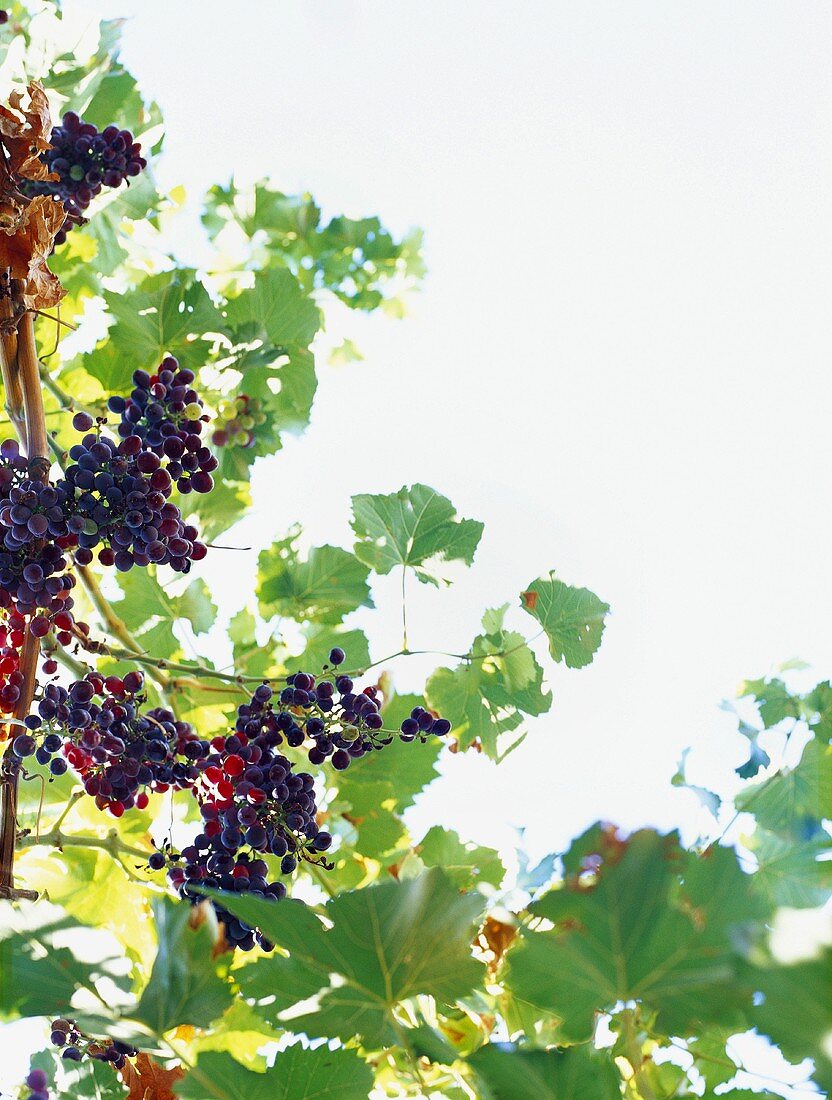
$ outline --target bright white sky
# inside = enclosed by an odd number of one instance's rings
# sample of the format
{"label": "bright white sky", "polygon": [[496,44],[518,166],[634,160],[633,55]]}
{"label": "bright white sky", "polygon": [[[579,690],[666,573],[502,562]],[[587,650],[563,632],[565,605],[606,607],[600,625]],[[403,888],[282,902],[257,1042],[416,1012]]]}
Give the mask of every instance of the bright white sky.
{"label": "bright white sky", "polygon": [[[541,3],[465,5],[271,2],[178,4],[141,0],[102,0],[89,6],[104,16],[134,15],[125,28],[124,59],[164,109],[169,137],[160,173],[163,184],[186,183],[195,206],[204,187],[231,174],[269,176],[284,190],[311,189],[330,213],[376,213],[397,230],[425,226],[430,276],[406,321],[354,318],[366,363],[325,370],[309,434],[279,455],[259,480],[259,516],[248,532],[256,546],[300,518],[313,541],[348,541],[349,494],[426,480],[487,526],[475,567],[447,594],[413,586],[411,643],[465,651],[484,608],[510,599],[548,567],[608,599],[614,610],[599,658],[587,671],[554,671],[555,706],[503,767],[458,757],[420,807],[420,823],[442,820],[481,842],[511,843],[510,824],[527,825],[534,850],[555,850],[599,815],[623,824],[704,824],[692,796],[668,786],[681,749],[692,743],[704,778],[730,772],[746,748],[716,706],[743,679],[799,655],[825,676],[832,672],[832,600],[828,576],[829,378],[832,217],[829,200],[832,11],[822,3]],[[378,591],[382,614],[368,617],[377,655],[398,649],[398,597],[394,582]],[[242,553],[232,558],[241,596],[248,590]],[[227,556],[212,570],[218,584],[228,585]]]}
{"label": "bright white sky", "polygon": [[[301,519],[313,541],[348,542],[349,495],[425,480],[487,526],[475,567],[446,595],[419,586],[410,608],[412,644],[464,650],[484,609],[508,600],[548,567],[608,599],[614,612],[599,656],[589,670],[552,672],[556,704],[504,766],[455,757],[413,815],[415,832],[439,819],[472,839],[509,847],[520,824],[534,853],[559,849],[594,819],[706,828],[693,796],[668,786],[681,750],[691,744],[694,779],[717,782],[744,758],[745,745],[717,705],[740,681],[798,655],[825,677],[832,671],[828,522],[832,209],[829,201],[832,8],[822,2],[567,2],[371,4],[354,0],[176,4],[159,0],[98,0],[87,5],[101,16],[129,15],[123,58],[166,113],[168,139],[159,174],[164,185],[185,183],[195,206],[204,187],[236,171],[243,179],[269,175],[284,190],[311,189],[328,213],[377,214],[396,231],[425,226],[430,275],[406,322],[356,318],[352,332],[367,361],[324,373],[310,431],[260,472],[257,516],[246,535],[259,545]],[[394,583],[377,591],[382,614],[367,619],[377,656],[398,648],[398,605]],[[241,598],[252,589],[242,553],[213,565],[213,583],[227,585],[233,568]]]}

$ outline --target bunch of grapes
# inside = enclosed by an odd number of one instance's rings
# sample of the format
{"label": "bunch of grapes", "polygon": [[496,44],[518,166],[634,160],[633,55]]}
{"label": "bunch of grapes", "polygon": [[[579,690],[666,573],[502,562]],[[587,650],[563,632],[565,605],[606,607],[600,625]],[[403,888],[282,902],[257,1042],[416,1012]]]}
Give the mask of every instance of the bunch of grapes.
{"label": "bunch of grapes", "polygon": [[25,720],[30,732],[17,735],[11,747],[20,759],[34,752],[40,764],[48,765],[53,774],[63,774],[68,762],[82,779],[85,791],[94,798],[97,806],[119,817],[129,808],[144,808],[148,803],[147,791],[162,792],[170,788],[191,789],[200,773],[199,762],[209,755],[209,743],[198,738],[188,723],[177,721],[171,712],[161,707],[142,712],[144,679],[140,672],[130,671],[122,678],[91,673],[66,688],[54,683],[45,686],[36,713]]}
{"label": "bunch of grapes", "polygon": [[59,619],[63,631],[71,630],[73,622],[70,612],[74,602],[71,592],[76,580],[66,571],[68,564],[64,551],[72,541],[68,531],[60,492],[52,485],[29,477],[29,465],[15,441],[7,439],[0,444],[0,608],[11,610],[19,616],[31,617],[30,628],[35,635],[42,638]]}
{"label": "bunch of grapes", "polygon": [[234,398],[222,401],[218,407],[212,441],[218,447],[232,446],[251,448],[255,442],[255,429],[266,421],[266,414],[259,399],[245,394],[240,394]]}
{"label": "bunch of grapes", "polygon": [[195,375],[190,369],[180,369],[175,357],[167,356],[153,375],[138,369],[133,376],[134,388],[129,398],[114,396],[109,399],[109,410],[120,414],[119,435],[124,439],[139,437],[143,448],[156,456],[181,493],[208,493],[213,487],[212,472],[218,467],[217,459],[200,439],[203,426],[207,421],[202,401],[193,386]]}
{"label": "bunch of grapes", "polygon": [[32,1068],[25,1079],[25,1086],[30,1090],[25,1100],[49,1100],[48,1082],[48,1078],[45,1072],[41,1069],[37,1068]]}
{"label": "bunch of grapes", "polygon": [[[418,706],[403,722],[399,730],[385,730],[380,710],[381,701],[377,687],[370,686],[356,692],[353,680],[347,675],[317,679],[312,673],[298,672],[288,676],[286,685],[280,693],[276,710],[270,689],[258,689],[250,703],[238,708],[236,731],[251,736],[262,730],[269,730],[280,744],[284,739],[290,747],[307,746],[310,763],[320,765],[328,759],[336,770],[345,770],[353,760],[389,745],[397,732],[402,741],[424,740],[429,734],[444,736],[451,730],[451,723]],[[345,660],[344,651],[337,646],[330,652],[330,664],[337,666]]]}
{"label": "bunch of grapes", "polygon": [[[67,517],[67,527],[73,543],[78,545],[74,559],[84,566],[92,560],[92,549],[103,544],[98,556],[103,565],[114,565],[120,571],[129,571],[134,565],[167,564],[177,572],[188,572],[192,561],[203,559],[207,551],[193,526],[185,524],[177,506],[168,500],[172,490],[172,479],[155,453],[144,449],[140,436],[128,435],[117,444],[102,433],[89,432],[68,452],[73,464],[67,468],[64,479],[56,484]],[[80,412],[73,421],[79,431],[92,425],[91,418]]]}
{"label": "bunch of grapes", "polygon": [[[307,773],[295,773],[292,762],[275,750],[281,736],[273,729],[261,729],[253,737],[240,732],[211,740],[212,753],[200,764],[200,778],[195,790],[203,821],[203,831],[180,854],[156,852],[150,858],[150,868],[159,869],[169,861],[168,879],[183,897],[195,902],[202,900],[192,887],[197,886],[247,893],[262,897],[281,898],[287,893],[283,882],[268,880],[269,869],[264,854],[279,858],[280,874],[291,875],[301,858],[318,863],[333,841],[329,833],[318,829],[313,777]],[[246,951],[257,942],[270,947],[254,929],[217,906],[217,917],[225,924],[228,941]],[[271,689],[263,683],[254,694],[263,699],[271,696]]]}
{"label": "bunch of grapes", "polygon": [[52,195],[63,203],[67,217],[55,243],[63,243],[69,230],[85,221],[84,212],[103,187],[116,188],[138,175],[148,164],[141,154],[141,145],[134,141],[132,132],[110,125],[100,132],[93,124],[85,122],[74,112],[68,112],[63,116],[62,125],[52,129],[50,148],[41,154],[41,158],[56,178],[49,180],[21,180],[21,190],[30,197],[40,194]]}
{"label": "bunch of grapes", "polygon": [[138,1053],[137,1049],[131,1045],[114,1039],[99,1040],[89,1037],[78,1028],[74,1020],[59,1018],[51,1022],[51,1040],[54,1045],[62,1049],[62,1058],[72,1061],[81,1061],[84,1056],[111,1063],[118,1069],[123,1067],[127,1058],[135,1057]]}

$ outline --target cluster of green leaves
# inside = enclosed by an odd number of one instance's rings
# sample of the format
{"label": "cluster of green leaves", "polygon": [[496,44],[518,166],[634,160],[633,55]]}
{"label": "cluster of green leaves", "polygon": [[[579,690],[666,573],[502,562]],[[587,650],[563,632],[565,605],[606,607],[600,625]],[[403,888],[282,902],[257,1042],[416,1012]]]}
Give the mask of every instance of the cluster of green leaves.
{"label": "cluster of green leaves", "polygon": [[[739,727],[752,749],[734,801],[748,832],[737,851],[708,839],[691,850],[649,829],[625,838],[607,826],[590,829],[565,852],[509,878],[499,854],[439,825],[411,837],[405,813],[438,774],[441,744],[394,744],[329,777],[321,810],[336,839],[331,873],[299,871],[298,891],[311,903],[224,899],[225,907],[260,926],[278,948],[235,958],[219,950],[210,910],[173,903],[145,866],[162,813],[184,831],[196,820],[188,797],[107,823],[86,798],[74,802],[72,776],[22,787],[19,875],[49,899],[15,909],[3,901],[0,1004],[2,1018],[71,1016],[92,1034],[125,1038],[152,1057],[161,1074],[180,1061],[185,1075],[169,1074],[158,1095],[198,1098],[437,1096],[509,1100],[683,1097],[733,1083],[739,1069],[731,1037],[756,1027],[794,1061],[812,1057],[818,1084],[832,1085],[827,1043],[829,960],[810,950],[798,961],[781,961],[767,932],[779,909],[820,906],[829,886],[830,686],[795,694],[783,679],[746,684],[760,721]],[[231,527],[250,508],[250,466],[308,423],[318,382],[317,337],[332,298],[358,310],[399,309],[400,294],[421,274],[416,235],[396,242],[376,219],[323,219],[311,196],[290,197],[263,183],[243,194],[232,184],[208,193],[203,221],[215,247],[215,263],[203,275],[178,263],[164,242],[184,198],[160,194],[150,175],[102,201],[88,226],[72,232],[53,263],[68,292],[60,317],[74,323],[103,309],[107,327],[93,346],[70,343],[46,321],[38,322],[55,444],[70,442],[68,405],[103,413],[108,395],[129,390],[131,373],[172,354],[197,371],[209,405],[243,392],[261,400],[269,415],[252,448],[225,449],[216,492],[185,501],[210,539]],[[350,528],[334,545],[309,546],[289,515],[280,538],[261,552],[255,598],[228,623],[227,642],[235,673],[254,680],[322,666],[333,643],[344,646],[354,671],[374,670],[385,697],[385,725],[395,728],[421,697],[395,693],[388,659],[378,661],[356,620],[371,608],[389,573],[441,588],[474,561],[483,529],[434,489],[418,484],[387,494],[354,495]],[[469,646],[427,677],[426,701],[451,721],[454,750],[477,749],[497,763],[525,737],[527,720],[550,710],[545,656],[573,670],[589,665],[601,642],[608,605],[550,573],[529,582],[513,603],[486,610]],[[204,734],[225,730],[246,690],[198,652],[217,631],[220,599],[201,578],[171,582],[151,569],[122,576],[110,608],[89,604],[94,632],[121,650],[99,660],[102,670],[129,668],[131,648],[169,666],[149,669],[155,691]],[[8,78],[42,77],[57,106],[131,127],[154,154],[162,147],[161,116],[117,58],[118,26],[105,22],[89,57],[78,54],[76,29],[49,3],[33,17],[16,1],[17,46],[0,46],[0,72]],[[56,1096],[113,1098],[145,1094],[98,1063],[62,1064],[44,1052]]]}

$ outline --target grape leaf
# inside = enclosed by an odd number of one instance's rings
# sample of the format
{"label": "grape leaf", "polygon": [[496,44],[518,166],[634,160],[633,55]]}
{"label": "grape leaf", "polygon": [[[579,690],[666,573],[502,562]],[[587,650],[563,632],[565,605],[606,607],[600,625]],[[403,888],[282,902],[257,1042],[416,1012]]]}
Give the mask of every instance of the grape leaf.
{"label": "grape leaf", "polygon": [[701,1035],[687,1043],[688,1048],[694,1059],[694,1065],[705,1081],[706,1086],[711,1088],[728,1082],[737,1074],[738,1066],[728,1054],[726,1044],[732,1033],[730,1029],[709,1028],[703,1031]]}
{"label": "grape leaf", "polygon": [[227,302],[225,310],[228,323],[232,329],[239,329],[246,324],[253,331],[255,327],[265,333],[272,344],[279,346],[305,348],[311,343],[320,326],[320,313],[314,302],[304,293],[295,277],[286,268],[271,268],[256,273],[253,288],[244,290],[236,297]]}
{"label": "grape leaf", "polygon": [[506,873],[498,852],[493,849],[462,841],[455,831],[434,825],[416,846],[416,851],[427,867],[441,867],[451,880],[461,889],[471,888],[481,881],[498,888]]}
{"label": "grape leaf", "polygon": [[341,548],[327,545],[310,548],[305,561],[299,558],[297,548],[299,531],[295,531],[260,553],[258,594],[263,615],[284,615],[299,621],[313,621],[326,624],[337,624],[349,613],[362,606],[373,607],[367,580],[370,571],[355,556]]}
{"label": "grape leaf", "polygon": [[778,678],[744,681],[737,693],[741,696],[750,696],[754,698],[762,720],[766,728],[772,728],[787,718],[798,718],[800,714],[800,702],[789,690],[785,682]]}
{"label": "grape leaf", "polygon": [[[269,998],[302,968],[304,998],[309,996],[309,978],[318,973],[318,991],[324,990],[317,1013],[292,1018],[292,1028],[313,1035],[337,1036],[346,1039],[360,1033],[369,1042],[396,1042],[390,1014],[398,1002],[424,992],[444,1001],[467,994],[482,977],[483,967],[471,957],[472,925],[482,906],[476,895],[460,896],[454,885],[436,868],[402,883],[393,881],[341,894],[327,902],[324,913],[333,926],[326,931],[316,915],[297,901],[273,903],[235,894],[221,895],[222,903],[231,913],[261,928],[269,938],[290,953],[288,962],[278,957],[268,960],[269,981],[264,995]],[[330,975],[337,975],[337,985],[331,986]],[[243,989],[251,996],[251,985]]]}
{"label": "grape leaf", "polygon": [[755,970],[751,975],[756,988],[762,993],[762,1001],[753,1009],[752,1020],[760,1032],[767,1035],[777,1044],[788,1059],[797,1062],[809,1056],[815,1060],[815,1080],[826,1090],[832,1089],[832,1056],[827,1039],[832,1031],[832,949],[827,949],[817,958],[794,965]]}
{"label": "grape leaf", "polygon": [[477,637],[471,647],[471,658],[454,669],[440,668],[431,675],[426,686],[426,696],[431,706],[450,722],[461,748],[467,748],[477,739],[490,759],[500,760],[522,740],[522,735],[505,748],[501,745],[500,736],[520,728],[525,715],[535,716],[546,712],[551,705],[551,693],[543,690],[543,672],[522,636],[504,629],[502,623],[505,607],[485,614],[483,623],[487,633]]}
{"label": "grape leaf", "polygon": [[484,1100],[620,1100],[620,1076],[609,1058],[579,1047],[563,1050],[524,1050],[508,1044],[488,1043],[467,1058],[485,1087]]}
{"label": "grape leaf", "polygon": [[[54,944],[55,936],[74,924],[66,919],[53,918],[53,909],[43,924],[7,934],[0,941],[0,1013],[9,1016],[56,1016],[69,1010],[74,994],[81,989],[95,989],[100,979],[105,978],[123,989],[129,986],[129,981],[119,974],[113,959],[104,955],[94,962],[82,962],[71,948]],[[14,926],[10,902],[0,902],[0,929],[7,930]]]}
{"label": "grape leaf", "polygon": [[[365,667],[370,663],[370,659],[367,636],[359,629],[348,630],[310,623],[305,626],[303,632],[306,639],[306,645],[302,653],[296,656],[287,656],[283,662],[288,672],[307,671],[317,676],[329,662],[329,654],[333,647],[340,646],[346,653],[346,667],[353,669]],[[331,667],[326,671],[328,676],[333,676],[336,670]]]}
{"label": "grape leaf", "polygon": [[204,633],[211,629],[216,619],[217,609],[211,598],[211,594],[205,581],[200,577],[191,582],[181,595],[172,599],[171,603],[177,617],[187,620],[196,634]]}
{"label": "grape leaf", "polygon": [[96,352],[86,361],[87,368],[108,390],[121,391],[129,389],[133,370],[140,368],[152,371],[167,353],[176,356],[181,365],[197,369],[203,364],[207,349],[202,337],[207,333],[222,333],[225,327],[224,320],[193,271],[183,269],[149,276],[136,289],[124,293],[106,292],[104,296],[109,311],[115,322],[108,331],[106,346],[116,358],[99,359]]}
{"label": "grape leaf", "polygon": [[196,911],[189,906],[175,903],[166,898],[155,898],[154,909],[158,939],[158,951],[148,983],[132,1016],[150,1027],[156,1036],[182,1024],[206,1027],[229,1006],[232,1000],[230,988],[218,975],[212,955],[216,934],[207,920],[194,927]]}
{"label": "grape leaf", "polygon": [[456,511],[450,501],[425,485],[417,484],[388,495],[360,494],[352,497],[353,511],[352,527],[358,539],[354,547],[357,557],[378,573],[387,574],[398,565],[413,569],[420,581],[437,585],[443,578],[439,568],[443,562],[461,561],[470,566],[484,527],[479,521],[456,518]]}
{"label": "grape leaf", "polygon": [[832,747],[812,738],[807,742],[799,762],[794,768],[781,771],[760,783],[747,787],[736,796],[735,805],[738,810],[754,813],[759,824],[769,831],[789,837],[799,836],[806,821],[819,821],[832,815]]}
{"label": "grape leaf", "polygon": [[202,1053],[196,1065],[175,1087],[178,1096],[192,1100],[355,1100],[369,1095],[373,1087],[373,1075],[368,1065],[353,1051],[331,1050],[325,1045],[312,1050],[296,1044],[278,1052],[273,1067],[263,1074],[248,1070],[228,1055],[216,1053]]}
{"label": "grape leaf", "polygon": [[[532,912],[553,922],[553,931],[525,933],[508,955],[510,989],[518,996],[561,1017],[560,1035],[572,1043],[591,1038],[595,1012],[608,1010],[619,1001],[638,1000],[657,1013],[657,1029],[675,1035],[692,1033],[703,1023],[740,1020],[739,1010],[750,1008],[750,991],[740,982],[730,934],[732,928],[766,913],[730,849],[716,848],[701,856],[683,852],[674,833],[666,836],[645,829],[623,840],[599,825],[576,841],[586,872],[567,874],[565,887],[551,891],[530,906]],[[567,852],[565,866],[573,866],[575,855]]]}
{"label": "grape leaf", "polygon": [[747,844],[757,858],[758,868],[753,877],[753,887],[764,896],[772,909],[779,907],[803,908],[823,905],[829,897],[832,884],[832,860],[825,858],[830,850],[828,837],[822,842],[788,840],[758,827]]}
{"label": "grape leaf", "polygon": [[521,603],[524,609],[541,624],[549,640],[549,650],[554,661],[564,661],[569,668],[579,668],[590,664],[600,645],[609,606],[587,589],[570,587],[550,573],[549,577],[535,580],[521,596]]}

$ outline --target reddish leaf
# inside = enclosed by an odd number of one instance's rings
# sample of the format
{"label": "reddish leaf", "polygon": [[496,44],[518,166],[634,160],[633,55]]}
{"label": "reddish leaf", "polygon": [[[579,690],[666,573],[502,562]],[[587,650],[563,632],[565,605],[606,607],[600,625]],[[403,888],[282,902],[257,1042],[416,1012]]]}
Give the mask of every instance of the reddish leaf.
{"label": "reddish leaf", "polygon": [[120,1071],[122,1079],[129,1090],[127,1100],[176,1100],[176,1096],[172,1089],[172,1085],[184,1076],[184,1071],[179,1064],[168,1070],[144,1053],[140,1053],[134,1061],[127,1060]]}
{"label": "reddish leaf", "polygon": [[535,591],[525,591],[520,594],[520,596],[523,606],[530,611],[534,610],[538,601],[539,594]]}

